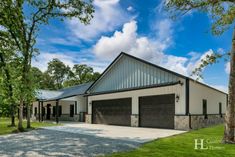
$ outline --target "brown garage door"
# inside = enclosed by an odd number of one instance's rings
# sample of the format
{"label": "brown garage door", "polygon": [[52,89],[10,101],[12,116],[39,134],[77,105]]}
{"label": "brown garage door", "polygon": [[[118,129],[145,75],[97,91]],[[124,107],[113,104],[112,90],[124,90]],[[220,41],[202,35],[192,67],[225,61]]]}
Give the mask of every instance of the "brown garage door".
{"label": "brown garage door", "polygon": [[92,122],[96,124],[106,124],[117,125],[130,126],[131,122],[131,98],[127,98],[123,99],[115,99],[109,100],[93,101],[92,104]]}
{"label": "brown garage door", "polygon": [[167,95],[160,95],[144,97],[140,97],[139,100],[139,110],[140,122],[140,126],[145,127],[149,127],[168,128],[173,129],[174,127],[175,104],[175,96],[174,94],[171,94]]}

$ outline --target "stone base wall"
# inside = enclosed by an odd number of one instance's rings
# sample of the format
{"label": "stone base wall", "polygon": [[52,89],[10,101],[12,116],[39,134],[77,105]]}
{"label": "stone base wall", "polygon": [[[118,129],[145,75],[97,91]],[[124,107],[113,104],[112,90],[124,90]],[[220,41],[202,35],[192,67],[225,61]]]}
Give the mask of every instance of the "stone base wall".
{"label": "stone base wall", "polygon": [[175,123],[174,122],[175,126],[174,128],[177,130],[189,130],[189,116],[181,115],[177,115],[174,117]]}
{"label": "stone base wall", "polygon": [[137,114],[133,115],[131,115],[131,126],[134,127],[138,127],[139,125],[139,115]]}
{"label": "stone base wall", "polygon": [[[203,115],[193,115],[187,116],[183,115],[181,116],[176,115],[175,118],[175,129],[179,130],[183,130],[198,129],[211,126],[214,125],[220,124],[224,122],[224,115],[207,115],[206,117]],[[190,124],[191,122],[191,126]]]}
{"label": "stone base wall", "polygon": [[207,115],[207,119],[204,115],[191,115],[191,125],[192,129],[197,129],[206,127],[218,124],[222,124],[224,121],[224,115],[220,116],[222,115]]}
{"label": "stone base wall", "polygon": [[90,114],[86,114],[85,118],[85,122],[91,124],[92,122],[92,115]]}

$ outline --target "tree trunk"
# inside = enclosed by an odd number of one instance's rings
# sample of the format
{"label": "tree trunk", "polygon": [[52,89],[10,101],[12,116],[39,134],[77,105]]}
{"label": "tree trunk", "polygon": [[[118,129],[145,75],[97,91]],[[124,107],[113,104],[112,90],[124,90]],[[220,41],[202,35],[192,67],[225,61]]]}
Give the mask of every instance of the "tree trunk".
{"label": "tree trunk", "polygon": [[31,128],[30,119],[31,113],[30,106],[31,105],[27,104],[27,128]]}
{"label": "tree trunk", "polygon": [[23,127],[23,100],[20,101],[19,110],[19,116],[18,129],[19,131],[23,131],[24,130]]}
{"label": "tree trunk", "polygon": [[229,91],[228,102],[226,110],[225,123],[225,128],[223,142],[226,143],[235,143],[234,133],[235,125],[235,115],[234,111],[235,99],[235,26],[234,29],[232,40],[232,48],[230,56],[231,57],[230,62],[230,67],[229,84]]}
{"label": "tree trunk", "polygon": [[11,107],[12,107],[11,112],[11,126],[16,126],[15,123],[15,105],[12,104]]}

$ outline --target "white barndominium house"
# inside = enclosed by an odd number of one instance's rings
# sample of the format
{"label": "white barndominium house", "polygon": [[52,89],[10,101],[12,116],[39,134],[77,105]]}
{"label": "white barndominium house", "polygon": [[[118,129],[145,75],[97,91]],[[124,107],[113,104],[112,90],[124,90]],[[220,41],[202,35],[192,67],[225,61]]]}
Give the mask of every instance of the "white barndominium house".
{"label": "white barndominium house", "polygon": [[96,81],[56,91],[39,90],[38,95],[38,101],[33,103],[33,119],[44,120],[64,120],[86,122],[86,123],[118,125],[125,126],[166,128],[184,130],[196,129],[223,122],[225,110],[227,103],[227,94],[214,88],[177,73],[151,63],[122,52],[106,69]]}

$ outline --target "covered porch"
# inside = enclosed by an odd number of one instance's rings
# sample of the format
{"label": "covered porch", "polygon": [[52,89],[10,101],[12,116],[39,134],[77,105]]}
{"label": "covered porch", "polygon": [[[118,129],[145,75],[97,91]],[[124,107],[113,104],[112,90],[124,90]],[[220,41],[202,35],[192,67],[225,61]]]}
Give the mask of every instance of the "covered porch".
{"label": "covered porch", "polygon": [[39,90],[37,96],[37,101],[33,102],[32,113],[32,120],[37,120],[40,122],[47,120],[52,120],[57,122],[62,121],[70,121],[81,122],[85,122],[85,116],[87,112],[87,97],[84,96],[85,92],[90,85],[92,83],[85,83],[87,84],[82,84],[80,85],[67,88],[56,91],[48,90]]}
{"label": "covered porch", "polygon": [[69,121],[84,122],[85,120],[86,109],[85,105],[81,104],[81,101],[80,103],[72,97],[72,98],[63,99],[59,100],[47,101],[39,100],[33,104],[33,112],[34,120],[38,120],[39,122],[43,121],[48,120],[56,121],[57,123],[60,121]]}

